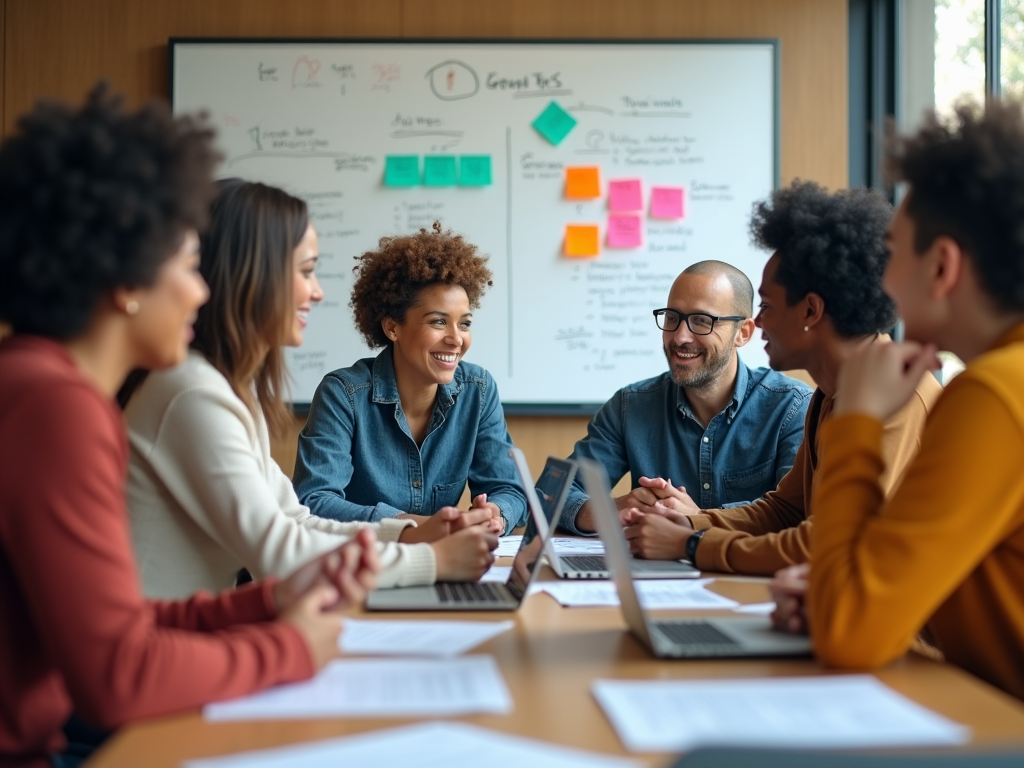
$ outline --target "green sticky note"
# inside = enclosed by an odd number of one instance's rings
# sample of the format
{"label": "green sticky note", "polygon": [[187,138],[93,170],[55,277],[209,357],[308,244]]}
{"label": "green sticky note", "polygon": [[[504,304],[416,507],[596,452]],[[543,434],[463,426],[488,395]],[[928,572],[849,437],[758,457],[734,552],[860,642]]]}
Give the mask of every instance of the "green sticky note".
{"label": "green sticky note", "polygon": [[424,186],[455,186],[457,177],[456,170],[456,156],[439,155],[437,156],[429,155],[424,157]]}
{"label": "green sticky note", "polygon": [[557,146],[577,124],[576,120],[553,100],[534,121],[532,125],[538,132],[552,144]]}
{"label": "green sticky note", "polygon": [[394,155],[386,157],[384,185],[388,186],[401,187],[414,186],[420,184],[419,155]]}
{"label": "green sticky note", "polygon": [[488,186],[492,184],[491,155],[461,155],[460,160],[460,168],[459,185],[464,186]]}

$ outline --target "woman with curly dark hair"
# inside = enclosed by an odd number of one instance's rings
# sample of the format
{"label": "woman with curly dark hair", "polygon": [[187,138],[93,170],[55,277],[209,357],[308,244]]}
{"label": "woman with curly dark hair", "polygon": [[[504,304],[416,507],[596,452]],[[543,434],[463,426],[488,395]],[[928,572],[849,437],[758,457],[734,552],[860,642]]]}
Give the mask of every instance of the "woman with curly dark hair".
{"label": "woman with curly dark hair", "polygon": [[199,272],[198,236],[213,190],[210,176],[215,160],[211,131],[192,119],[175,119],[158,104],[130,114],[101,85],[78,112],[57,104],[42,105],[18,122],[18,131],[0,147],[0,317],[15,333],[0,343],[0,608],[0,763],[37,766],[77,764],[63,749],[60,727],[73,708],[95,726],[110,728],[135,719],[165,714],[307,677],[336,654],[340,622],[334,609],[361,600],[379,568],[373,536],[366,532],[282,581],[269,581],[218,596],[200,595],[183,602],[146,602],[140,595],[125,511],[124,482],[129,454],[120,413],[112,398],[133,368],[163,369],[184,360],[196,313],[208,294]]}
{"label": "woman with curly dark hair", "polygon": [[[754,322],[761,330],[771,367],[776,370],[805,369],[817,384],[806,414],[802,441],[792,466],[774,490],[749,505],[666,518],[656,515],[644,517],[626,532],[638,554],[658,559],[681,558],[695,529],[704,531],[695,552],[698,568],[768,576],[787,566],[806,563],[811,555],[812,524],[817,515],[811,504],[819,457],[820,430],[834,409],[839,371],[843,361],[863,348],[889,343],[885,333],[896,321],[895,305],[882,289],[882,277],[888,258],[884,237],[892,217],[892,207],[877,190],[851,189],[829,192],[816,183],[797,181],[756,205],[750,228],[754,242],[770,253],[759,289],[760,305]],[[886,470],[880,481],[886,493],[895,488],[920,444],[920,433],[931,407],[941,390],[934,378],[922,380],[910,401],[884,424],[883,452]],[[783,623],[802,621],[800,613],[782,612],[778,618]]]}
{"label": "woman with curly dark hair", "polygon": [[[462,360],[470,348],[472,313],[491,280],[491,272],[474,245],[435,224],[432,232],[381,239],[379,249],[359,256],[351,302],[357,327],[371,348],[383,347],[381,354],[328,374],[316,391],[306,425],[299,439],[295,486],[300,498],[315,514],[333,519],[374,521],[405,515],[422,522],[456,505],[468,481],[474,504],[470,514],[489,509],[489,525],[496,534],[509,531],[524,520],[526,505],[509,452],[511,446],[495,382],[485,369]],[[453,529],[475,521],[465,513],[451,523]]]}
{"label": "woman with curly dark hair", "polygon": [[[217,591],[234,586],[236,573],[243,567],[255,578],[287,575],[304,563],[336,547],[362,527],[372,527],[377,532],[382,569],[378,580],[380,587],[429,584],[436,580],[476,580],[492,563],[486,535],[476,527],[445,537],[441,515],[419,532],[412,521],[389,519],[376,523],[343,522],[315,516],[297,500],[291,481],[271,457],[270,434],[282,434],[291,416],[284,404],[284,347],[301,345],[311,308],[324,297],[315,274],[319,245],[305,202],[276,187],[235,179],[223,180],[200,246],[203,256],[200,271],[210,289],[210,299],[198,312],[192,349],[183,365],[150,374],[124,407],[132,453],[127,488],[133,540],[146,597],[181,598],[201,590]],[[430,543],[404,544],[408,536],[441,539]]]}

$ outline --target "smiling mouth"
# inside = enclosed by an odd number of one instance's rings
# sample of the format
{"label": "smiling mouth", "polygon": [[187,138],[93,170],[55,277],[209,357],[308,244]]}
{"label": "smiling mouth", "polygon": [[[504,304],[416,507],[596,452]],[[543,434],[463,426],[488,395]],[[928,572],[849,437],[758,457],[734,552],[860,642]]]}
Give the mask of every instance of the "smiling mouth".
{"label": "smiling mouth", "polygon": [[673,350],[673,357],[680,360],[693,360],[702,356],[703,352],[691,352],[679,350]]}
{"label": "smiling mouth", "polygon": [[431,353],[431,355],[434,359],[444,363],[455,363],[459,359],[459,355],[456,353],[449,354]]}

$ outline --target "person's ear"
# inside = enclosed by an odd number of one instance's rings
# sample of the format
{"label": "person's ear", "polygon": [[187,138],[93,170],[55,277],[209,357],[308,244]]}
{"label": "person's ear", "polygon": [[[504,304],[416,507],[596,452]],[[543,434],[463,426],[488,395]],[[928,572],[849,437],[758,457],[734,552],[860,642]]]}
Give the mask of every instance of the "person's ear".
{"label": "person's ear", "polygon": [[737,323],[737,328],[734,342],[736,347],[741,347],[747,344],[752,338],[756,328],[754,321],[751,317]]}
{"label": "person's ear", "polygon": [[928,277],[930,285],[929,296],[934,299],[944,299],[955,289],[960,282],[964,265],[965,255],[960,245],[954,239],[947,236],[938,236],[925,256],[932,262]]}
{"label": "person's ear", "polygon": [[386,317],[381,321],[382,329],[386,337],[393,343],[398,339],[399,331],[399,324],[392,318]]}
{"label": "person's ear", "polygon": [[804,308],[803,321],[804,328],[808,330],[813,328],[824,319],[825,313],[825,303],[821,296],[814,292],[810,292],[803,299]]}

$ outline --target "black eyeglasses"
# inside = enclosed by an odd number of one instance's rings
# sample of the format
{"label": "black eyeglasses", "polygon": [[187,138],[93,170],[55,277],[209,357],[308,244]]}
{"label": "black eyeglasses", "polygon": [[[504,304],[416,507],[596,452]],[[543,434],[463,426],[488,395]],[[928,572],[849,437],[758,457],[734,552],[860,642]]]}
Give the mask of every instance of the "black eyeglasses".
{"label": "black eyeglasses", "polygon": [[677,330],[681,323],[685,320],[688,328],[694,335],[708,335],[712,333],[716,322],[723,321],[741,321],[748,318],[741,316],[724,316],[718,317],[703,313],[695,313],[685,314],[669,308],[663,308],[652,311],[658,328],[664,331],[673,332]]}

